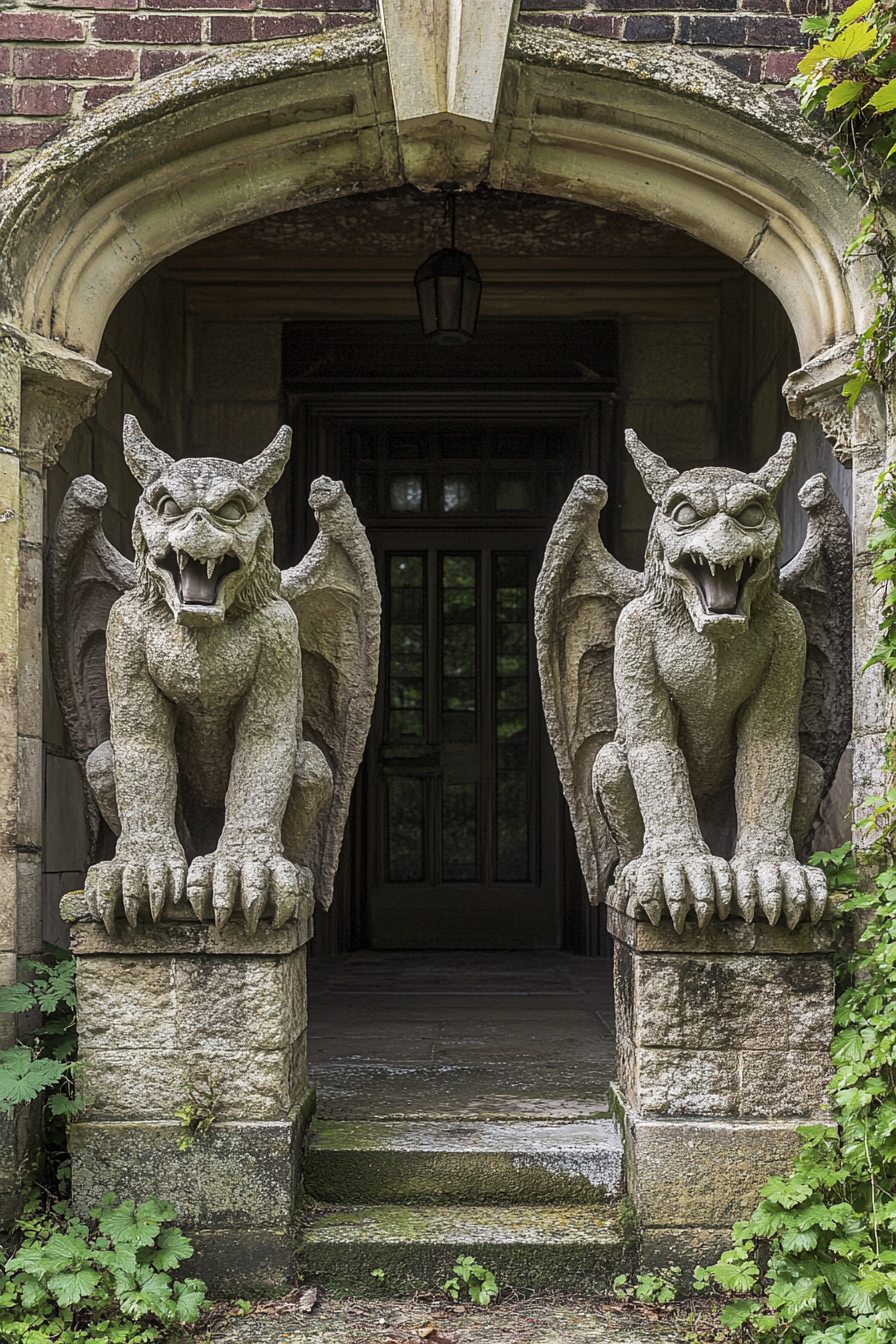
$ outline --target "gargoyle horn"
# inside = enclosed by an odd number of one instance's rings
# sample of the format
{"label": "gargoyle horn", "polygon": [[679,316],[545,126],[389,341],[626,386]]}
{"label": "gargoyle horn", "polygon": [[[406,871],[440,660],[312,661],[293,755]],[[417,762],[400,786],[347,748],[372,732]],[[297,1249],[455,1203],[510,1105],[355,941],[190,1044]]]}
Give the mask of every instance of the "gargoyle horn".
{"label": "gargoyle horn", "polygon": [[774,501],[776,495],[791,468],[797,443],[796,436],[789,432],[784,434],[779,449],[759,471],[750,474],[750,479],[758,484],[768,493],[770,500]]}
{"label": "gargoyle horn", "polygon": [[144,489],[174,463],[174,459],[155,446],[144,433],[135,417],[129,414],[124,417],[123,434],[123,443],[125,459],[132,473]]}
{"label": "gargoyle horn", "polygon": [[663,458],[649,450],[638,438],[634,430],[628,428],[625,432],[626,447],[636,466],[645,486],[655,503],[660,503],[671,483],[681,474],[668,465]]}
{"label": "gargoyle horn", "polygon": [[240,475],[248,487],[263,497],[279,479],[289,458],[292,436],[292,430],[287,426],[283,426],[274,439],[262,453],[251,459],[240,467]]}

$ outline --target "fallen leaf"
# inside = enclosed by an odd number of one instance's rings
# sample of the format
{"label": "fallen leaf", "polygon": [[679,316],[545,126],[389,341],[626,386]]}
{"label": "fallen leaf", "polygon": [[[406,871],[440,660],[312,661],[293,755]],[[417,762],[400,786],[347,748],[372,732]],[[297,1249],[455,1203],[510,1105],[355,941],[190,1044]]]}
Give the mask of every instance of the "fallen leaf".
{"label": "fallen leaf", "polygon": [[299,1300],[298,1307],[299,1311],[306,1313],[310,1313],[318,1301],[319,1291],[318,1287],[313,1286],[304,1291]]}

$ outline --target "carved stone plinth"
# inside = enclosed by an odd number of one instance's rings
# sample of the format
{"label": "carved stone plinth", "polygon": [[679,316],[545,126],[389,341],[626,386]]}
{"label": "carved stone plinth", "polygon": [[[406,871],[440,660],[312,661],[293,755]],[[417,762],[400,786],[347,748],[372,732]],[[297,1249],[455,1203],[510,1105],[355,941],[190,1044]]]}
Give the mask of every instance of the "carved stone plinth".
{"label": "carved stone plinth", "polygon": [[[112,936],[88,916],[82,896],[64,900],[62,913],[72,921],[72,945],[78,961],[79,1056],[86,1066],[80,1085],[92,1102],[71,1129],[73,1198],[77,1210],[86,1211],[107,1191],[140,1201],[155,1196],[171,1201],[196,1250],[187,1268],[214,1288],[226,1287],[228,1292],[290,1281],[293,1264],[295,1207],[303,1132],[313,1108],[307,1082],[305,957],[309,927],[290,924],[277,931],[264,921],[252,935],[235,919],[218,932],[213,925],[182,919],[130,927],[120,919]],[[215,1120],[208,1133],[179,1151],[184,1130],[175,1112],[187,1102],[190,1078],[203,1090],[208,1076],[218,1076]]]}
{"label": "carved stone plinth", "polygon": [[825,1118],[834,996],[832,957],[843,933],[829,923],[799,925],[795,931],[739,920],[713,921],[702,930],[689,921],[680,936],[665,919],[657,928],[609,908],[607,924],[615,940],[615,992],[617,1016],[618,1103],[625,1136],[627,1186],[643,1231],[643,1258],[645,1266],[708,1264],[729,1247],[732,1223],[750,1214],[768,1177],[785,1172],[798,1144],[795,1126]]}

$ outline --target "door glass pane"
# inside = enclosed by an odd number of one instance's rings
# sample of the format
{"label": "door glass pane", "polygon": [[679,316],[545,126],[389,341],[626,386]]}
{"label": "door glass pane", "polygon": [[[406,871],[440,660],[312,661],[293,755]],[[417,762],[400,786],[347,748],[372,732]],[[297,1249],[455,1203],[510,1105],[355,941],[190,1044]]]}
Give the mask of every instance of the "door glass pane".
{"label": "door glass pane", "polygon": [[442,557],[441,588],[442,638],[441,642],[442,674],[442,742],[476,742],[476,697],[477,609],[476,558],[472,556],[446,556]]}
{"label": "door glass pane", "polygon": [[477,879],[477,787],[475,783],[445,784],[443,788],[442,813],[442,881],[473,881]]}
{"label": "door glass pane", "polygon": [[497,555],[495,561],[494,613],[495,643],[495,772],[496,878],[500,881],[529,881],[528,719],[529,697],[529,585],[527,557],[519,555]]}
{"label": "door glass pane", "polygon": [[388,880],[396,882],[423,881],[425,877],[424,850],[424,780],[419,778],[394,776],[387,780],[388,796]]}
{"label": "door glass pane", "polygon": [[389,564],[388,693],[389,717],[388,737],[391,742],[423,742],[424,735],[425,557],[418,555],[392,555]]}

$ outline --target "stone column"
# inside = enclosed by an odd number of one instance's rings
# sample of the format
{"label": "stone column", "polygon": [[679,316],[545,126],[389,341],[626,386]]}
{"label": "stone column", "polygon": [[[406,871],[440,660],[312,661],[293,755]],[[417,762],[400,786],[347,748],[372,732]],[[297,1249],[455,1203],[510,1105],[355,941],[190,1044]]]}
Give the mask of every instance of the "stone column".
{"label": "stone column", "polygon": [[[72,945],[78,961],[79,1057],[86,1065],[79,1087],[92,1100],[70,1131],[73,1201],[79,1211],[90,1209],[106,1191],[138,1201],[158,1197],[172,1202],[196,1252],[186,1267],[215,1290],[244,1291],[290,1283],[293,1271],[294,1221],[303,1133],[314,1107],[307,1081],[305,958],[311,923],[274,930],[265,920],[251,936],[236,917],[218,932],[213,925],[183,918],[132,927],[118,920],[113,938],[90,917],[82,893],[63,898],[62,915],[71,923]],[[188,1135],[175,1112],[188,1101],[190,1081],[205,1089],[209,1077],[218,1079],[214,1124],[182,1151],[177,1145]]]}
{"label": "stone column", "polygon": [[624,1130],[627,1187],[642,1229],[644,1267],[708,1265],[730,1246],[732,1223],[749,1216],[767,1179],[786,1172],[798,1145],[796,1126],[825,1119],[834,997],[832,955],[843,934],[828,922],[789,929],[734,919],[710,922],[703,930],[688,922],[680,936],[666,919],[656,928],[608,907],[608,927],[615,940],[615,992],[617,1016],[618,1107]]}

